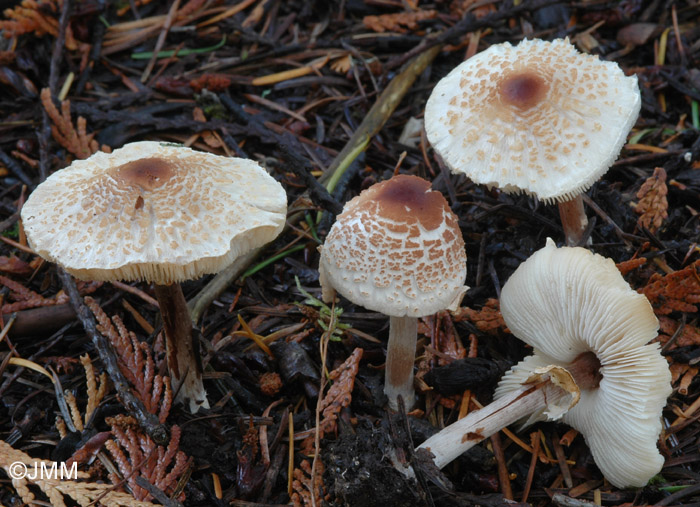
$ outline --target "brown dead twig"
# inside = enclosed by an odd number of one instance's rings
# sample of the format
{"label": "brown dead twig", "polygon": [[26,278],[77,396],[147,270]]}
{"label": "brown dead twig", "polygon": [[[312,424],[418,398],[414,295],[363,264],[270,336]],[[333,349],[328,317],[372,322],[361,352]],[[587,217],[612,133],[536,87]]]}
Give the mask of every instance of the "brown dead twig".
{"label": "brown dead twig", "polygon": [[645,295],[652,305],[657,315],[667,315],[674,311],[694,313],[698,311],[696,304],[700,303],[700,259],[683,269],[666,275],[653,274],[646,286],[638,290]]}
{"label": "brown dead twig", "polygon": [[12,484],[24,504],[36,504],[36,495],[32,488],[36,487],[47,497],[50,504],[55,507],[66,507],[65,496],[69,497],[77,504],[83,506],[93,505],[99,498],[99,504],[108,507],[156,507],[153,503],[135,500],[132,496],[122,492],[114,491],[112,485],[82,481],[90,475],[86,472],[76,471],[76,477],[61,477],[60,473],[52,474],[40,473],[40,470],[60,470],[60,464],[47,460],[36,459],[0,440],[0,465],[11,478],[18,471],[16,463],[23,463],[26,467],[28,473],[22,478],[12,478]]}
{"label": "brown dead twig", "polygon": [[[54,124],[51,127],[52,134],[55,140],[78,158],[83,159],[87,158],[96,152],[100,149],[99,143],[94,139],[95,133],[88,134],[86,130],[86,119],[80,115],[77,120],[77,128],[73,125],[70,110],[70,100],[65,100],[61,102],[61,111],[58,110],[53,101],[49,87],[41,90],[41,102],[48,115]],[[112,150],[104,144],[101,149],[108,152]]]}
{"label": "brown dead twig", "polygon": [[650,232],[655,233],[660,228],[664,221],[668,216],[668,204],[667,197],[668,189],[666,183],[666,173],[664,169],[660,167],[656,167],[652,176],[648,178],[640,188],[636,195],[639,201],[635,207],[635,212],[640,215],[637,222],[639,227],[647,228]]}
{"label": "brown dead twig", "polygon": [[7,287],[10,291],[10,295],[16,302],[2,305],[2,313],[9,313],[26,309],[52,305],[63,304],[68,301],[68,297],[61,290],[52,298],[46,298],[35,292],[25,287],[20,283],[0,275],[0,285]]}
{"label": "brown dead twig", "polygon": [[127,329],[119,317],[115,316],[110,319],[93,298],[86,297],[85,302],[95,316],[98,323],[97,329],[108,338],[118,357],[120,369],[124,375],[134,388],[134,392],[151,414],[157,415],[160,423],[164,423],[168,416],[172,403],[172,393],[169,377],[155,374],[156,366],[151,349],[147,343],[139,341],[135,334]]}
{"label": "brown dead twig", "polygon": [[[64,304],[68,302],[68,297],[62,290],[51,298],[47,298],[29,289],[20,283],[4,276],[0,275],[0,286],[3,286],[10,290],[10,295],[14,302],[12,303],[6,303],[0,307],[0,313],[4,314],[40,307]],[[100,282],[80,282],[79,287],[80,294],[88,294],[93,292],[103,284]]]}
{"label": "brown dead twig", "polygon": [[[33,33],[38,37],[48,34],[57,37],[59,32],[59,23],[58,19],[63,4],[63,0],[23,0],[18,6],[6,9],[3,13],[7,20],[0,22],[0,32],[3,32],[5,38],[15,37],[29,33]],[[65,41],[65,47],[70,50],[77,50],[79,45],[72,33],[71,29],[67,26]]]}
{"label": "brown dead twig", "polygon": [[387,31],[406,33],[410,30],[414,30],[418,28],[418,22],[427,19],[434,19],[437,15],[437,11],[433,10],[418,10],[420,11],[395,13],[379,15],[371,15],[363,17],[363,24],[370,30],[381,33]]}
{"label": "brown dead twig", "polygon": [[179,450],[181,431],[178,426],[172,426],[170,441],[166,447],[156,445],[150,437],[141,431],[135,419],[129,416],[117,416],[106,419],[112,430],[114,440],[108,440],[105,445],[118,466],[123,478],[110,474],[110,480],[116,485],[126,480],[134,497],[139,500],[150,500],[151,496],[149,492],[137,484],[137,477],[142,477],[154,486],[170,496],[177,492],[177,500],[184,501],[184,493],[176,491],[181,477],[188,469],[192,460],[183,452]]}

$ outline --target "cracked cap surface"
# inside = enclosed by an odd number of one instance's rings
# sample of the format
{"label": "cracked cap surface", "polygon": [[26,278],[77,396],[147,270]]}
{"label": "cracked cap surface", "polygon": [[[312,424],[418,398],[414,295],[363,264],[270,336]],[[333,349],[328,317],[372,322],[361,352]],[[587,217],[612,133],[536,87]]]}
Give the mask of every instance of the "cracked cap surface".
{"label": "cracked cap surface", "polygon": [[99,152],[87,159],[74,161],[70,166],[54,173],[32,193],[22,209],[22,219],[29,244],[37,254],[58,264],[78,278],[88,280],[143,280],[165,284],[196,278],[204,274],[217,272],[240,255],[275,238],[284,225],[286,210],[286,195],[281,185],[270,176],[255,161],[218,156],[164,143],[147,141],[128,144],[110,154]]}
{"label": "cracked cap surface", "polygon": [[430,143],[454,172],[466,174],[474,182],[498,187],[507,192],[523,192],[534,195],[544,202],[569,200],[586,190],[607,171],[617,157],[639,113],[641,102],[636,76],[627,77],[615,62],[600,61],[596,56],[579,53],[567,40],[560,39],[553,41],[525,40],[516,46],[506,43],[494,45],[470,58],[454,69],[436,85],[425,107],[425,129]]}
{"label": "cracked cap surface", "polygon": [[348,202],[332,227],[321,250],[320,271],[324,300],[330,301],[334,289],[354,303],[390,316],[401,317],[405,316],[418,317],[428,315],[447,308],[455,310],[467,288],[464,284],[466,276],[466,251],[457,219],[440,192],[430,190],[430,183],[416,176],[398,175],[388,180],[375,184]]}

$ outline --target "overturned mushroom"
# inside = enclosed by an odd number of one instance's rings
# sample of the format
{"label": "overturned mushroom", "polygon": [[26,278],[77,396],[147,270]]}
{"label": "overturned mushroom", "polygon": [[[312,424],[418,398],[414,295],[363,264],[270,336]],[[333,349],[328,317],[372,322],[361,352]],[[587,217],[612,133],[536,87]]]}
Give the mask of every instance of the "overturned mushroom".
{"label": "overturned mushroom", "polygon": [[568,245],[573,246],[580,242],[587,225],[581,195],[607,171],[617,157],[639,112],[641,101],[636,76],[627,77],[615,63],[600,60],[596,57],[579,53],[568,40],[525,40],[516,46],[506,43],[494,45],[459,65],[437,84],[425,107],[425,126],[428,140],[454,172],[466,174],[474,182],[501,188],[504,192],[526,192],[547,203],[557,201]]}
{"label": "overturned mushroom", "polygon": [[191,412],[208,405],[201,377],[201,365],[197,359],[188,310],[179,282],[219,271],[240,255],[275,238],[285,224],[286,196],[283,188],[254,161],[217,156],[166,143],[137,141],[109,154],[100,152],[85,160],[76,160],[71,166],[53,174],[32,193],[22,209],[22,219],[29,243],[37,254],[60,265],[75,277],[85,280],[141,280],[153,282],[163,318],[168,361],[174,389],[178,389],[178,400],[189,402]]}
{"label": "overturned mushroom", "polygon": [[417,318],[446,309],[456,309],[467,288],[464,284],[466,276],[466,252],[456,217],[441,194],[430,189],[430,182],[415,176],[399,175],[372,186],[347,203],[331,229],[322,248],[319,268],[324,301],[333,300],[335,289],[354,303],[390,316],[390,333],[387,351],[385,390],[391,408],[396,409],[398,396],[402,396],[407,409],[414,404],[413,376],[417,331]]}
{"label": "overturned mushroom", "polygon": [[484,438],[516,420],[529,417],[526,422],[558,418],[582,432],[598,466],[609,481],[619,487],[644,485],[663,466],[663,458],[655,447],[661,428],[661,412],[671,391],[668,363],[660,354],[658,343],[647,343],[657,335],[658,322],[647,299],[629,287],[612,261],[581,248],[558,248],[548,239],[547,245],[522,264],[502,288],[501,309],[505,322],[513,333],[533,347],[534,353],[509,371],[500,382],[494,402],[447,427],[420,445],[434,453],[436,464],[441,467]]}

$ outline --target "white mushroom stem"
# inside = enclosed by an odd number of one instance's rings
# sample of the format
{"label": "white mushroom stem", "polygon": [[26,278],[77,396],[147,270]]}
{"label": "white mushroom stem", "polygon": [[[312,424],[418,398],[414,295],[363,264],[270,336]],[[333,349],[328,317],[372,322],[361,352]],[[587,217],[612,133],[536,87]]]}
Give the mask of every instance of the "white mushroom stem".
{"label": "white mushroom stem", "polygon": [[390,330],[387,351],[384,391],[388,398],[389,407],[394,410],[398,410],[398,396],[400,395],[403,399],[406,410],[412,410],[415,396],[413,384],[414,375],[413,370],[417,338],[417,317],[398,317],[390,316]]}
{"label": "white mushroom stem", "polygon": [[[442,468],[472,447],[505,427],[537,411],[543,410],[570,393],[553,383],[551,378],[538,383],[526,385],[508,394],[479,410],[472,412],[465,417],[446,427],[422,443],[417,449],[425,448],[434,455],[434,462],[438,468]],[[598,371],[600,364],[593,353],[584,353],[565,368],[577,384],[578,389],[587,389],[596,387],[600,379]]]}
{"label": "white mushroom stem", "polygon": [[165,336],[167,362],[170,373],[173,392],[177,393],[176,400],[189,404],[190,411],[194,413],[201,407],[209,407],[202,381],[202,372],[201,361],[192,336],[192,323],[186,301],[179,282],[167,285],[154,284],[155,292],[159,305],[163,321],[163,328]]}
{"label": "white mushroom stem", "polygon": [[559,202],[558,206],[560,217],[565,235],[567,246],[581,246],[581,241],[588,225],[588,221],[584,209],[582,195],[581,194],[569,201]]}

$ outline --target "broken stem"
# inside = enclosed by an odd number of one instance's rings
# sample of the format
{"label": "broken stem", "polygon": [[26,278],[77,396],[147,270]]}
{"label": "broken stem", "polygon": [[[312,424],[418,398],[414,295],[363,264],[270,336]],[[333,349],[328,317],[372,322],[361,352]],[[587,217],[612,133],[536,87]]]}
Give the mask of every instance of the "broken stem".
{"label": "broken stem", "polygon": [[560,217],[565,235],[567,246],[581,246],[582,239],[587,227],[588,223],[583,204],[582,194],[580,194],[572,200],[558,203]]}
{"label": "broken stem", "polygon": [[398,410],[398,395],[402,396],[406,410],[410,411],[414,405],[413,370],[417,338],[417,317],[392,317],[390,319],[390,330],[387,353],[384,391],[388,398],[389,407],[393,410]]}
{"label": "broken stem", "polygon": [[[442,468],[463,453],[481,441],[507,426],[535,412],[543,410],[555,404],[565,396],[572,393],[554,384],[551,377],[533,384],[525,384],[520,388],[496,400],[487,406],[470,414],[448,426],[425,441],[417,449],[425,448],[434,455],[434,462],[438,468]],[[600,363],[592,351],[580,355],[571,363],[564,368],[576,384],[575,389],[580,390],[597,387],[600,381]]]}
{"label": "broken stem", "polygon": [[209,408],[208,402],[202,381],[202,372],[201,361],[192,334],[192,323],[185,298],[179,282],[167,285],[154,284],[154,286],[163,321],[163,328],[165,337],[167,362],[171,377],[172,388],[177,393],[176,400],[185,403],[189,402],[190,411],[195,414],[200,407]]}

